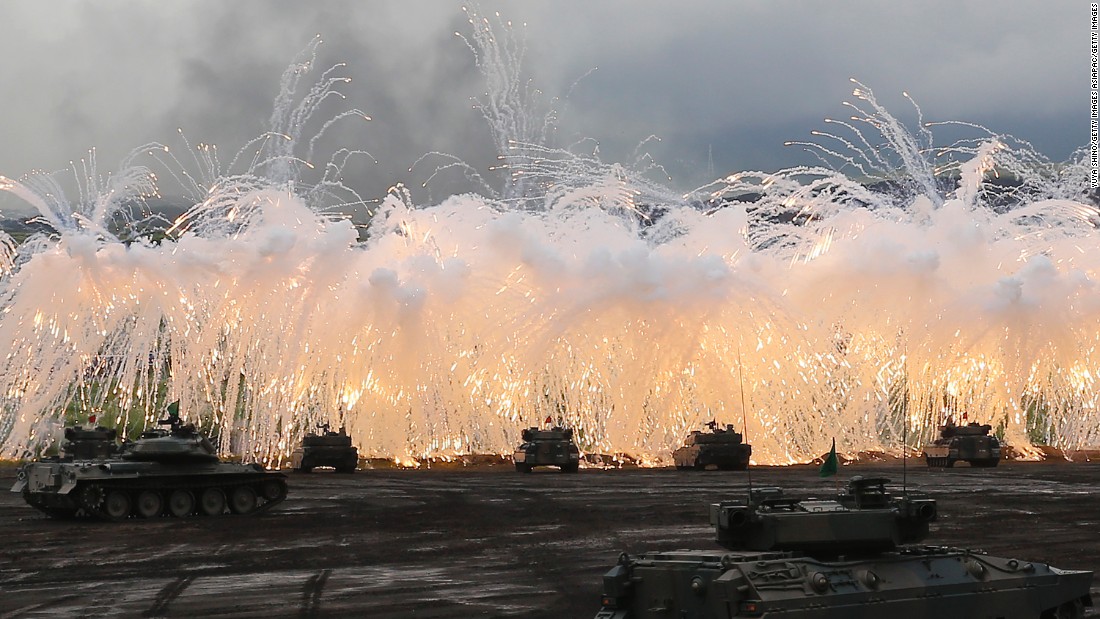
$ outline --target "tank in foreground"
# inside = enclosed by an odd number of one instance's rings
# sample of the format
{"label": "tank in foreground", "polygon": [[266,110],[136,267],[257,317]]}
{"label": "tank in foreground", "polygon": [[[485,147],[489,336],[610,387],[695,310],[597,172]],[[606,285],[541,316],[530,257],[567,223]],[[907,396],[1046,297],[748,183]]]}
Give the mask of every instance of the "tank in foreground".
{"label": "tank in foreground", "polygon": [[937,515],[935,499],[910,496],[892,497],[886,488],[887,479],[855,477],[837,498],[826,500],[786,498],[778,488],[761,488],[751,493],[748,501],[729,501],[710,505],[710,517],[721,549],[706,551],[685,550],[620,556],[618,564],[605,574],[602,607],[595,619],[619,619],[771,617],[790,619],[879,619],[883,617],[935,617],[939,619],[1079,619],[1091,604],[1089,593],[1093,572],[1060,569],[1024,559],[994,557],[977,550],[919,545]]}
{"label": "tank in foreground", "polygon": [[742,434],[735,431],[732,425],[727,425],[723,428],[713,421],[707,424],[710,432],[693,431],[686,437],[684,445],[673,451],[673,458],[676,468],[682,470],[703,470],[711,466],[724,470],[744,470],[748,468],[752,451],[751,445],[744,443]]}
{"label": "tank in foreground", "polygon": [[973,467],[994,467],[998,465],[1002,454],[1001,444],[998,438],[990,433],[991,425],[972,422],[961,427],[949,422],[939,428],[940,436],[934,441],[924,446],[924,456],[928,467],[953,467],[957,461],[966,461]]}
{"label": "tank in foreground", "polygon": [[291,465],[294,470],[308,473],[317,467],[330,467],[339,473],[351,473],[356,470],[358,463],[358,452],[356,447],[352,445],[351,438],[342,426],[339,432],[332,432],[328,424],[322,424],[317,427],[321,432],[317,434],[309,434],[303,438],[301,446],[292,452]]}
{"label": "tank in foreground", "polygon": [[579,450],[573,439],[573,428],[554,427],[544,430],[534,427],[522,430],[523,443],[514,450],[513,459],[517,471],[528,473],[536,466],[556,466],[564,473],[576,473],[579,468],[580,455]]}
{"label": "tank in foreground", "polygon": [[266,511],[286,498],[286,475],[265,471],[259,464],[239,464],[219,461],[212,444],[191,425],[183,425],[176,415],[159,422],[170,428],[145,431],[138,440],[123,445],[120,456],[102,459],[44,458],[22,465],[11,491],[21,493],[27,503],[53,518],[68,518],[83,515],[105,520],[121,520],[131,517],[152,518],[162,516],[186,517],[193,515],[251,514]]}

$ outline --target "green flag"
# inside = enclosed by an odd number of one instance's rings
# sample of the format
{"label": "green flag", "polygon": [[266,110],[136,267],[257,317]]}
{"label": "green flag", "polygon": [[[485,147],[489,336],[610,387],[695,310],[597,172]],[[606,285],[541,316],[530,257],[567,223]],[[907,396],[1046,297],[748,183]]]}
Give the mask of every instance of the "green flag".
{"label": "green flag", "polygon": [[819,472],[819,476],[823,478],[826,477],[835,476],[838,471],[838,460],[834,438],[832,442],[832,446],[830,452],[821,466]]}
{"label": "green flag", "polygon": [[170,418],[179,418],[179,400],[176,400],[168,405],[167,409],[167,413]]}

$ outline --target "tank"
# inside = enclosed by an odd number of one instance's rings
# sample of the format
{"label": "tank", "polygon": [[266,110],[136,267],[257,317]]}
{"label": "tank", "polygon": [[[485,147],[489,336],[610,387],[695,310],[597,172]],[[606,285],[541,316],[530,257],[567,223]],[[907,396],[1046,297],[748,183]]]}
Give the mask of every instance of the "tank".
{"label": "tank", "polygon": [[724,428],[712,421],[707,424],[710,432],[693,431],[686,437],[684,445],[673,451],[673,459],[677,469],[684,470],[692,469],[701,471],[713,465],[720,470],[745,470],[748,466],[752,450],[750,445],[743,442],[742,434],[735,431],[732,425],[727,424]]}
{"label": "tank", "polygon": [[779,488],[760,488],[750,492],[748,499],[711,504],[709,511],[719,549],[658,552],[635,556],[621,555],[617,565],[605,574],[601,609],[595,619],[655,619],[659,618],[726,619],[736,617],[782,617],[786,619],[879,619],[883,617],[935,617],[939,619],[1079,619],[1092,604],[1089,591],[1093,572],[1066,570],[1023,559],[994,557],[977,550],[920,545],[937,516],[936,500],[920,495],[892,496],[886,486],[888,479],[855,477],[837,497],[824,500],[787,498]]}
{"label": "tank", "polygon": [[522,431],[522,444],[514,450],[513,459],[517,471],[528,473],[536,466],[556,466],[564,473],[575,473],[579,470],[580,452],[574,441],[572,428],[555,427],[545,430],[535,427],[527,428]]}
{"label": "tank", "polygon": [[939,429],[940,437],[924,447],[924,456],[928,467],[953,467],[957,461],[966,461],[973,467],[996,467],[1001,459],[1001,444],[998,438],[990,434],[991,426],[987,424],[979,424],[974,422],[961,426],[949,422]]}
{"label": "tank", "polygon": [[346,433],[345,428],[341,427],[340,432],[332,432],[328,424],[322,424],[317,427],[321,431],[318,435],[311,433],[304,437],[301,446],[294,450],[291,457],[291,465],[294,470],[308,473],[317,467],[331,467],[340,473],[351,473],[356,470],[358,463],[358,455],[357,448],[352,445],[351,439]]}
{"label": "tank", "polygon": [[220,462],[212,444],[190,424],[182,424],[178,416],[171,414],[159,423],[170,427],[145,431],[138,440],[124,444],[119,455],[100,459],[43,458],[21,466],[11,491],[20,493],[28,504],[51,517],[68,518],[82,515],[104,520],[122,520],[132,517],[151,518],[163,516],[186,517],[194,515],[220,516],[225,513],[250,514],[266,511],[285,499],[287,492],[286,475],[265,471],[261,465]]}

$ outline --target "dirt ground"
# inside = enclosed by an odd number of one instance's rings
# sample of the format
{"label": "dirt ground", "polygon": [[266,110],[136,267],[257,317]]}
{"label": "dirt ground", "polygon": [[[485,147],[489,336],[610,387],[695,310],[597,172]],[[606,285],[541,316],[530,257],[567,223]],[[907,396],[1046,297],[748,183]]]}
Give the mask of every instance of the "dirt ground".
{"label": "dirt ground", "polygon": [[[550,469],[523,476],[507,465],[423,470],[362,470],[352,475],[291,473],[288,500],[262,515],[209,518],[130,520],[119,523],[52,520],[26,505],[18,494],[0,491],[0,617],[270,617],[471,618],[522,617],[528,619],[592,618],[598,610],[602,576],[622,552],[716,548],[705,508],[709,502],[743,496],[748,480],[745,472],[682,472],[671,469],[586,470],[567,476]],[[937,497],[940,516],[927,543],[983,549],[991,554],[1049,563],[1062,568],[1100,570],[1100,463],[1007,463],[995,469],[930,470],[910,461],[908,483]],[[818,478],[816,467],[754,468],[752,484],[783,486],[789,494],[829,495],[834,480]],[[898,462],[842,466],[841,481],[854,474],[888,476],[900,484],[902,469]],[[16,472],[12,465],[0,465],[0,488],[10,488]],[[1100,580],[1094,579],[1093,598],[1100,604]]]}

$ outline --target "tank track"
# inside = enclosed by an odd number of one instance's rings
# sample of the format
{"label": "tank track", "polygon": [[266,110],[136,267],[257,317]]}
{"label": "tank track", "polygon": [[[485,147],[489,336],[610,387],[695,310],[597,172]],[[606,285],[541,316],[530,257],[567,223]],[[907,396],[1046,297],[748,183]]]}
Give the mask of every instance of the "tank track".
{"label": "tank track", "polygon": [[280,473],[237,473],[228,475],[221,474],[202,478],[183,476],[149,477],[138,479],[92,480],[79,483],[68,496],[29,493],[25,489],[23,495],[28,504],[51,517],[65,519],[82,515],[105,521],[116,521],[134,518],[220,516],[230,513],[236,515],[255,515],[266,511],[285,500],[287,493],[286,476]]}
{"label": "tank track", "polygon": [[948,457],[926,457],[926,463],[929,468],[952,468],[956,460]]}
{"label": "tank track", "polygon": [[985,468],[996,467],[999,463],[999,459],[994,458],[986,459],[973,459],[969,460],[963,459],[957,459],[944,457],[940,458],[926,457],[927,466],[931,468],[952,468],[957,461],[968,462],[972,467],[979,468]]}

